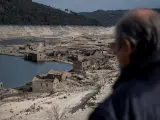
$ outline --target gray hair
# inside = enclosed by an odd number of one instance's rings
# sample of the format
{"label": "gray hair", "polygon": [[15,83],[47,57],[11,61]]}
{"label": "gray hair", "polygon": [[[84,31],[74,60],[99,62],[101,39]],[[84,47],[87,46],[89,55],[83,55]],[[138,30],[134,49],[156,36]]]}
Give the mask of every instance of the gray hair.
{"label": "gray hair", "polygon": [[123,47],[124,43],[124,39],[129,40],[129,41],[134,49],[135,47],[135,52],[134,54],[138,55],[147,56],[155,51],[159,50],[160,48],[160,16],[157,12],[157,14],[153,15],[146,20],[145,19],[141,19],[134,17],[125,16],[117,23],[116,30],[116,42],[118,43],[118,47],[120,48]]}

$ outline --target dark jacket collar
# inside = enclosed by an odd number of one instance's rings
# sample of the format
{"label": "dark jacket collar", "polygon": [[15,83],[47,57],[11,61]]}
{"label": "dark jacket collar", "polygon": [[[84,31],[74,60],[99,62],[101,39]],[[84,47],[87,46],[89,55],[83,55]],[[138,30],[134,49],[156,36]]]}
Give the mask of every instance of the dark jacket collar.
{"label": "dark jacket collar", "polygon": [[[141,75],[146,74],[155,68],[155,66],[160,65],[160,51],[158,51],[156,52],[147,58],[145,58],[147,59],[139,63],[134,64],[130,64],[127,68],[123,69],[121,74],[116,83],[114,84],[113,89],[116,89],[119,85],[132,80],[136,78]],[[140,57],[139,59],[141,59]]]}

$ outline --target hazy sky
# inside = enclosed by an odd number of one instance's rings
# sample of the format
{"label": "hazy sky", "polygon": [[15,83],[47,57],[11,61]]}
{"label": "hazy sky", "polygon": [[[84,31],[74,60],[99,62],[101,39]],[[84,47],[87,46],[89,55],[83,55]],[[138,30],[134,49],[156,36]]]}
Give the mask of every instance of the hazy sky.
{"label": "hazy sky", "polygon": [[94,11],[98,9],[108,10],[119,9],[125,9],[142,8],[159,8],[160,6],[160,0],[32,0],[43,4],[49,5],[54,7],[63,9],[67,8],[76,12],[90,11]]}

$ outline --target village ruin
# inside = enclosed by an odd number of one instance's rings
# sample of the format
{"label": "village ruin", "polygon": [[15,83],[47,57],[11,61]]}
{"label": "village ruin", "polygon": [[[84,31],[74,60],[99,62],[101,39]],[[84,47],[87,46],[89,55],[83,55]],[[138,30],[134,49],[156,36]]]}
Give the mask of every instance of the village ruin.
{"label": "village ruin", "polygon": [[[61,62],[69,64],[73,66],[72,70],[68,71],[59,71],[51,70],[46,73],[35,75],[29,82],[22,86],[18,86],[13,89],[7,89],[3,88],[3,84],[0,83],[0,106],[4,108],[0,110],[0,119],[5,119],[22,120],[35,118],[41,120],[48,119],[48,114],[46,114],[46,110],[52,111],[52,105],[54,109],[59,107],[60,111],[65,111],[64,120],[78,119],[82,119],[87,120],[87,117],[94,107],[100,103],[107,96],[111,93],[111,87],[116,80],[118,74],[116,57],[113,53],[114,45],[114,36],[113,32],[114,28],[95,27],[63,26],[51,27],[53,26],[20,26],[13,27],[5,26],[2,29],[0,26],[0,34],[1,40],[7,40],[13,38],[15,35],[15,39],[20,38],[24,40],[29,40],[28,44],[12,45],[0,45],[0,54],[7,55],[20,56],[26,60],[36,62]],[[11,31],[13,32],[6,32]]]}

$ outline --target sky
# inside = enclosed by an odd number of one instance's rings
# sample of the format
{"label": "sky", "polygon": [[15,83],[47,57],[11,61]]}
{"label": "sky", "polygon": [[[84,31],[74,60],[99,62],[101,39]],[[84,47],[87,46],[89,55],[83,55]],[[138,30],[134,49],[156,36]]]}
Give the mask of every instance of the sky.
{"label": "sky", "polygon": [[76,12],[90,12],[95,11],[100,9],[103,10],[109,10],[126,9],[143,8],[159,8],[160,6],[160,0],[34,0],[32,1],[40,3],[54,7],[59,8],[63,10],[66,8],[70,10],[72,10]]}

